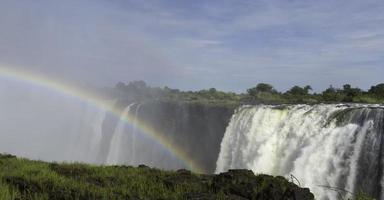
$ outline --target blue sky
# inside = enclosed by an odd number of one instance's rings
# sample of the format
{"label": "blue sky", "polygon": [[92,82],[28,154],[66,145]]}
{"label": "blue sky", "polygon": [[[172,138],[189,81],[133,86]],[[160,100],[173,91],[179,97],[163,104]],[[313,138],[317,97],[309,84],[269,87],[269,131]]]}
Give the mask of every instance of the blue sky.
{"label": "blue sky", "polygon": [[119,81],[143,80],[154,86],[167,86],[188,90],[193,90],[213,87],[228,91],[242,92],[260,82],[272,83],[278,90],[285,90],[294,85],[312,85],[315,90],[319,91],[331,85],[338,86],[347,83],[366,89],[370,86],[384,81],[384,1],[380,0],[264,0],[194,0],[64,0],[0,0],[0,63],[36,71],[55,78],[63,78],[73,81],[101,85],[113,85]]}

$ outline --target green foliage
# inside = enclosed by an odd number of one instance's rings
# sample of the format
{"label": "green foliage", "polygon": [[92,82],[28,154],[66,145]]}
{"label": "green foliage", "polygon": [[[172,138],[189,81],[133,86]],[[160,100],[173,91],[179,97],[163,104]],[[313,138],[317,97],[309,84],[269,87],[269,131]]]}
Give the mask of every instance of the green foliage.
{"label": "green foliage", "polygon": [[343,96],[339,93],[337,89],[332,86],[331,86],[328,88],[324,91],[323,91],[322,95],[322,99],[325,101],[330,102],[341,102],[343,98]]}
{"label": "green foliage", "polygon": [[376,96],[380,98],[384,98],[384,83],[382,83],[375,86],[372,86],[368,92],[372,95]]}
{"label": "green foliage", "polygon": [[19,194],[11,190],[8,186],[9,185],[7,185],[2,182],[0,182],[0,199],[4,200],[11,199],[15,199]]}
{"label": "green foliage", "polygon": [[384,103],[384,83],[374,86],[373,85],[369,91],[363,91],[362,89],[353,87],[349,84],[345,84],[341,89],[331,86],[319,94],[311,94],[312,87],[308,85],[303,87],[299,86],[295,86],[284,93],[278,92],[272,85],[265,83],[258,83],[255,87],[248,89],[246,94],[238,94],[231,92],[225,92],[212,88],[207,90],[193,91],[181,91],[177,89],[172,89],[168,87],[161,88],[157,87],[149,87],[144,81],[135,81],[128,84],[121,83],[121,82],[116,85],[114,95],[119,99],[128,102],[138,101],[157,100],[181,102],[196,104],[219,106],[225,106],[234,108],[242,104],[254,104],[258,103],[273,104],[284,104],[305,103],[309,104],[324,103],[338,103],[342,102],[359,103]]}
{"label": "green foliage", "polygon": [[155,87],[151,87],[147,86],[144,82],[140,81],[135,81],[128,84],[118,83],[115,88],[115,96],[119,99],[127,101],[136,101],[159,100],[168,101],[183,102],[195,104],[214,105],[226,106],[231,107],[237,107],[241,101],[243,95],[231,92],[227,92],[219,91],[215,88],[211,88],[207,90],[193,91],[181,91],[177,89],[172,89],[168,87],[161,88]]}
{"label": "green foliage", "polygon": [[260,94],[261,93],[276,93],[276,91],[273,87],[272,85],[265,83],[258,83],[256,87],[248,89],[247,91],[248,95],[252,96],[256,96]]}
{"label": "green foliage", "polygon": [[312,87],[308,85],[303,88],[299,86],[295,86],[291,88],[291,89],[286,92],[286,94],[295,95],[308,95],[310,90],[312,90]]}
{"label": "green foliage", "polygon": [[294,199],[292,195],[299,192],[311,196],[310,192],[302,189],[284,179],[265,175],[254,176],[252,172],[241,170],[237,172],[233,172],[230,176],[225,174],[217,176],[213,175],[202,175],[194,174],[186,170],[172,171],[163,171],[143,166],[138,168],[122,166],[95,166],[77,163],[71,164],[66,164],[48,163],[17,158],[0,154],[0,200],[13,200],[18,199],[22,200],[67,199],[76,199],[80,200],[91,199],[99,200],[120,199],[168,199],[172,200],[185,199],[231,199],[234,195],[238,197],[250,197],[268,195],[274,199],[281,199],[283,198],[276,198],[280,195],[287,197],[283,199]]}
{"label": "green foliage", "polygon": [[363,192],[359,192],[358,194],[357,192],[357,196],[356,194],[355,200],[375,200],[375,199],[370,197],[364,193]]}
{"label": "green foliage", "polygon": [[344,96],[342,101],[345,102],[353,102],[355,98],[361,96],[363,92],[362,91],[361,89],[357,88],[352,88],[351,85],[347,84],[346,84],[343,86],[343,90],[340,91]]}

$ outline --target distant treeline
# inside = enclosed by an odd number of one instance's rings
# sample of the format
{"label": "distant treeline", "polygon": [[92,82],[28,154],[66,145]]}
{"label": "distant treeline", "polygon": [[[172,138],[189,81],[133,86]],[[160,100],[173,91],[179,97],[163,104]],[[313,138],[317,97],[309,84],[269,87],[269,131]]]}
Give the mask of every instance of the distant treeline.
{"label": "distant treeline", "polygon": [[286,92],[277,91],[272,85],[265,83],[259,83],[254,87],[249,89],[244,93],[239,94],[232,92],[227,92],[219,91],[214,88],[206,89],[198,91],[181,91],[178,89],[172,89],[168,87],[150,87],[143,81],[134,81],[127,84],[120,82],[115,87],[114,95],[120,99],[126,99],[132,101],[159,100],[178,101],[206,104],[221,104],[231,106],[237,106],[241,104],[255,104],[259,103],[274,104],[282,104],[305,103],[309,104],[322,103],[384,103],[384,83],[373,86],[367,91],[364,90],[357,87],[353,87],[349,84],[345,84],[342,88],[336,88],[332,86],[320,93],[312,93],[312,87],[308,85],[306,86],[294,86]]}

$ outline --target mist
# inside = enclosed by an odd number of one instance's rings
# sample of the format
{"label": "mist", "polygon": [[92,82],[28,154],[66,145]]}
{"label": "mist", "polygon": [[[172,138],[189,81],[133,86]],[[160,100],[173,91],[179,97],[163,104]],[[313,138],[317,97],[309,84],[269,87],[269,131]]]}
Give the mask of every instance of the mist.
{"label": "mist", "polygon": [[0,151],[35,159],[40,159],[50,161],[92,161],[96,155],[97,150],[93,143],[94,140],[98,140],[101,136],[101,127],[95,127],[103,118],[103,112],[76,99],[45,89],[28,85],[22,82],[7,80],[1,80],[0,95],[0,106],[1,110],[0,119],[1,128],[0,135]]}
{"label": "mist", "polygon": [[[60,91],[32,85],[22,81],[2,79],[0,89],[0,152],[7,153],[31,159],[61,162],[81,162],[106,165],[120,165],[124,164],[135,166],[142,164],[165,169],[176,169],[187,166],[150,137],[141,132],[135,125],[135,121],[128,123],[115,114],[95,105],[90,104],[87,99],[67,95]],[[116,101],[99,96],[99,98],[112,105]],[[139,104],[131,104],[136,108],[130,112],[139,112]],[[116,126],[109,127],[110,122]]]}

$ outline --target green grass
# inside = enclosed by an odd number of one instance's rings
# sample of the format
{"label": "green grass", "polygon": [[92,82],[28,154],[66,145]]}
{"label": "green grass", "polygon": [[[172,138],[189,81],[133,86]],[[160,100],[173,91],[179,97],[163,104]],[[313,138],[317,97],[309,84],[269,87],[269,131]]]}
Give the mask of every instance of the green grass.
{"label": "green grass", "polygon": [[[294,199],[291,195],[301,189],[294,184],[281,177],[274,177],[266,175],[255,175],[250,171],[229,172],[221,175],[198,175],[185,170],[175,171],[164,171],[143,166],[139,167],[115,166],[96,166],[78,163],[66,164],[49,163],[18,158],[13,156],[0,154],[0,200],[46,200],[51,199],[76,200],[93,199],[91,200],[128,199],[202,199],[221,199],[225,200],[234,199],[241,197],[248,199]],[[354,199],[359,200],[374,200],[363,193],[359,192]],[[312,199],[310,194],[307,199]]]}
{"label": "green grass", "polygon": [[14,199],[15,196],[22,199],[28,199],[38,197],[38,199],[45,199],[49,197],[49,199],[109,199],[132,198],[143,199],[147,198],[152,199],[178,199],[182,198],[181,194],[191,191],[203,189],[196,186],[193,187],[180,184],[175,188],[168,188],[164,181],[157,181],[162,180],[171,175],[171,172],[165,172],[154,169],[148,169],[124,167],[98,167],[81,164],[51,164],[20,159],[2,159],[0,176],[2,182],[1,193],[5,195],[3,199]]}
{"label": "green grass", "polygon": [[359,192],[358,194],[357,192],[357,196],[356,194],[355,200],[375,200],[375,199],[370,197],[364,193],[363,192]]}
{"label": "green grass", "polygon": [[275,177],[264,175],[254,176],[252,172],[248,171],[217,176],[213,175],[198,175],[185,170],[175,171],[164,171],[143,166],[139,167],[113,166],[96,166],[78,163],[68,164],[49,163],[18,158],[12,156],[0,154],[0,200],[70,199],[76,200],[91,199],[101,200],[118,199],[221,199],[232,199],[233,195],[252,198],[256,195],[273,195],[277,197],[293,193],[300,188],[281,177]]}

